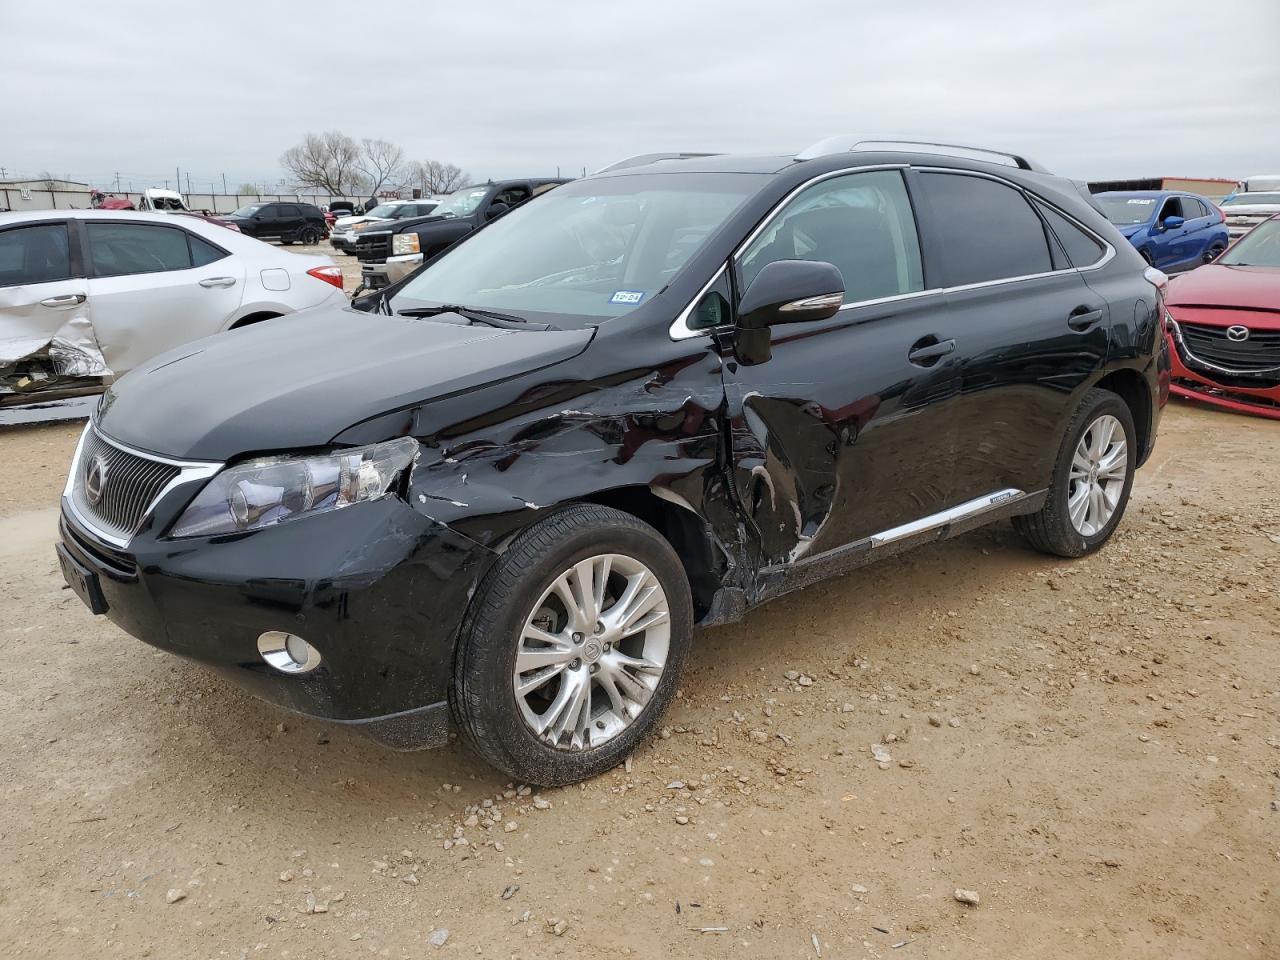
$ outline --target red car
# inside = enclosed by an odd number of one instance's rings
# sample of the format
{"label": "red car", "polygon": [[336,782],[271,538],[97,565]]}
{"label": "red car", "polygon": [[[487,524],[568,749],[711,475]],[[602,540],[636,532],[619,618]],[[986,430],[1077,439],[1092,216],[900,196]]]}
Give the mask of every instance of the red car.
{"label": "red car", "polygon": [[1211,263],[1171,280],[1166,296],[1168,330],[1173,356],[1171,389],[1174,394],[1227,409],[1280,420],[1280,215],[1262,222]]}

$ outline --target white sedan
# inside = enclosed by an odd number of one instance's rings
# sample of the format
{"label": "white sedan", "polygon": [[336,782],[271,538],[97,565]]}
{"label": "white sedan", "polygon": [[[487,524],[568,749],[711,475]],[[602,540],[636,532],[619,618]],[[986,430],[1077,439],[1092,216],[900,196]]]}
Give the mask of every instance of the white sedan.
{"label": "white sedan", "polygon": [[14,394],[41,393],[105,383],[158,354],[192,340],[326,303],[345,303],[341,272],[329,257],[291,253],[200,218],[128,211],[53,210],[0,214],[0,403],[15,400]]}

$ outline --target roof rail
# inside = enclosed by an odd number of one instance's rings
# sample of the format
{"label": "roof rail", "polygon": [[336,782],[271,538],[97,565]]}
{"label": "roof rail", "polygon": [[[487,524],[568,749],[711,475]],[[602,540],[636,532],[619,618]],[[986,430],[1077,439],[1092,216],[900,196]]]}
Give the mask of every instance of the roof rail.
{"label": "roof rail", "polygon": [[615,171],[645,165],[664,160],[689,159],[721,155],[713,152],[668,152],[664,153],[653,153],[637,155],[625,158],[593,172],[596,174]]}
{"label": "roof rail", "polygon": [[829,137],[817,142],[796,155],[794,159],[801,161],[843,152],[849,152],[867,149],[871,146],[901,146],[911,148],[925,147],[938,149],[929,151],[910,149],[905,152],[934,152],[945,153],[953,151],[999,157],[1007,164],[1024,170],[1048,173],[1042,166],[1018,154],[986,148],[924,141],[900,140],[857,139],[851,135]]}

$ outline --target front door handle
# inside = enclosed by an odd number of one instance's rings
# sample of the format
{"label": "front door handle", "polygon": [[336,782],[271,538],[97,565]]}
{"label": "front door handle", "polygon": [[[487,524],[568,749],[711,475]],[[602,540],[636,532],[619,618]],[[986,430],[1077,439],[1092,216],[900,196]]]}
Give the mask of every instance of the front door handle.
{"label": "front door handle", "polygon": [[1103,311],[1099,308],[1092,308],[1085,306],[1081,306],[1073,310],[1067,321],[1069,327],[1073,330],[1082,332],[1087,330],[1103,319]]}
{"label": "front door handle", "polygon": [[66,294],[47,298],[40,301],[41,305],[49,308],[58,309],[63,309],[75,306],[84,303],[86,299],[86,295],[82,294]]}
{"label": "front door handle", "polygon": [[931,366],[943,357],[954,352],[956,348],[956,343],[954,339],[938,341],[936,337],[930,336],[917,341],[908,352],[908,359],[911,363],[921,366]]}
{"label": "front door handle", "polygon": [[231,277],[217,277],[203,279],[199,281],[199,285],[206,288],[221,287],[228,287],[233,286],[236,282],[235,278]]}

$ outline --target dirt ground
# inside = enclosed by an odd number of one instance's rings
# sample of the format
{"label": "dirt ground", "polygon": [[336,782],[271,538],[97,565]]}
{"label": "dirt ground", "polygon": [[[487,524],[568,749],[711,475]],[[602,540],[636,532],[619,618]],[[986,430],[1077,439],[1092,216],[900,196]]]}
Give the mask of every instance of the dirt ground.
{"label": "dirt ground", "polygon": [[[1005,524],[919,551],[771,604],[737,625],[701,633],[667,727],[624,768],[580,787],[530,793],[505,783],[459,745],[420,754],[391,754],[349,733],[279,712],[192,664],[155,651],[91,615],[62,584],[53,553],[57,498],[79,427],[67,424],[0,433],[0,934],[10,957],[307,958],[418,957],[1005,958],[1278,958],[1280,947],[1280,425],[1178,405],[1168,410],[1154,459],[1139,475],[1130,511],[1110,546],[1094,557],[1065,564],[1028,552]],[[956,888],[978,892],[979,906],[957,903]],[[877,764],[872,743],[893,758]]]}

